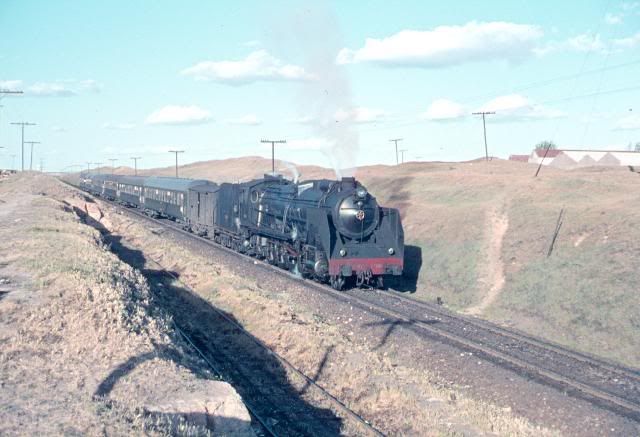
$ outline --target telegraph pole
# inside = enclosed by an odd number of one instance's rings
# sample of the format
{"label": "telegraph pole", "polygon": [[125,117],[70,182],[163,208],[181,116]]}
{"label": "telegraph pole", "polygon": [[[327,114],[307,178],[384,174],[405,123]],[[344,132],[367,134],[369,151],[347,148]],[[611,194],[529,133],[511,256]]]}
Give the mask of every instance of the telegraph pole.
{"label": "telegraph pole", "polygon": [[485,116],[487,115],[491,115],[495,114],[495,112],[487,111],[482,111],[480,112],[475,112],[471,114],[474,115],[482,115],[483,125],[484,136],[485,150],[486,161],[488,162],[489,159],[488,154],[487,140],[486,133],[486,127]]}
{"label": "telegraph pole", "polygon": [[404,139],[400,138],[396,138],[398,139],[392,139],[388,141],[393,142],[395,143],[396,161],[396,165],[400,164],[399,163],[399,159],[398,152],[399,154],[398,145],[398,141],[402,141]]}
{"label": "telegraph pole", "polygon": [[37,125],[35,123],[25,122],[13,122],[10,124],[15,125],[20,125],[22,134],[21,136],[22,152],[22,162],[21,171],[24,171],[24,143],[25,145],[24,136],[24,130],[25,126],[33,126]]}
{"label": "telegraph pole", "polygon": [[174,153],[175,155],[175,177],[178,178],[178,154],[180,153],[184,153],[184,150],[170,150],[169,153]]}
{"label": "telegraph pole", "polygon": [[285,144],[287,140],[268,140],[264,139],[260,141],[262,142],[260,143],[271,143],[272,147],[272,175],[275,175],[275,144]]}
{"label": "telegraph pole", "polygon": [[91,164],[95,165],[96,174],[97,174],[97,170],[98,170],[100,165],[105,164],[102,162],[94,162]]}
{"label": "telegraph pole", "polygon": [[24,141],[25,144],[30,144],[30,163],[29,170],[32,171],[33,161],[33,148],[34,144],[40,144],[40,142],[36,141]]}
{"label": "telegraph pole", "polygon": [[404,152],[406,152],[409,150],[407,149],[403,149],[399,150],[399,151],[401,155],[401,163],[404,163]]}
{"label": "telegraph pole", "polygon": [[44,166],[44,162],[43,158],[40,158],[40,171],[42,174]]}
{"label": "telegraph pole", "polygon": [[90,168],[91,162],[86,162],[87,168],[87,174],[90,174]]}
{"label": "telegraph pole", "polygon": [[119,160],[118,159],[112,158],[111,158],[107,160],[111,161],[112,173],[113,176],[114,172],[114,163]]}
{"label": "telegraph pole", "polygon": [[141,159],[141,157],[131,157],[132,160],[134,160],[134,170],[136,177],[137,175],[137,160]]}

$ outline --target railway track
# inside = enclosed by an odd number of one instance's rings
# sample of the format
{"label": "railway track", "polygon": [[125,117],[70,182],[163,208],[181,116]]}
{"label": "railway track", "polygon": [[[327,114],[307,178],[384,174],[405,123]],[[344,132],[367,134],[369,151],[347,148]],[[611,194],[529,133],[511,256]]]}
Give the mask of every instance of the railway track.
{"label": "railway track", "polygon": [[[285,359],[255,337],[224,312],[212,306],[207,306],[216,319],[214,335],[206,331],[211,325],[211,315],[205,325],[194,326],[200,317],[192,311],[194,302],[199,308],[203,305],[195,292],[155,260],[151,260],[159,269],[154,273],[155,279],[161,276],[178,285],[190,295],[177,296],[169,282],[164,286],[158,298],[167,300],[166,305],[171,305],[176,330],[203,359],[212,370],[224,380],[232,384],[241,396],[251,415],[259,423],[262,434],[273,436],[330,436],[338,434],[383,436],[378,430]],[[306,393],[313,392],[314,405],[308,404],[282,376],[283,368]],[[182,307],[180,311],[175,311],[176,307]],[[238,341],[238,335],[245,341]]]}
{"label": "railway track", "polygon": [[[261,267],[280,275],[285,275],[333,298],[383,318],[402,321],[401,329],[409,330],[420,336],[438,340],[472,353],[500,366],[562,391],[570,396],[581,399],[640,423],[640,371],[629,368],[557,345],[514,330],[507,329],[486,321],[453,313],[441,307],[406,297],[396,293],[357,290],[337,291],[329,287],[307,279],[294,277],[290,273],[265,263],[259,263]],[[135,209],[123,208],[129,213],[160,225],[204,244],[229,253],[248,262],[254,263],[253,258],[219,245],[212,241],[188,232],[172,221],[152,218]]]}
{"label": "railway track", "polygon": [[[152,271],[141,265],[133,265],[144,270],[146,276],[153,275],[155,302],[168,310],[174,321],[174,328],[206,363],[211,370],[223,380],[230,383],[241,396],[253,419],[259,424],[259,434],[271,436],[333,436],[338,434],[379,437],[384,435],[364,418],[295,366],[245,329],[228,314],[204,301],[187,285],[155,259],[146,257],[146,261],[158,267]],[[175,226],[128,208],[122,208],[128,213],[197,238],[200,238]],[[202,308],[206,308],[207,317],[199,316]],[[121,208],[122,206],[104,199],[100,200]],[[214,245],[219,246],[209,240],[201,239]]]}

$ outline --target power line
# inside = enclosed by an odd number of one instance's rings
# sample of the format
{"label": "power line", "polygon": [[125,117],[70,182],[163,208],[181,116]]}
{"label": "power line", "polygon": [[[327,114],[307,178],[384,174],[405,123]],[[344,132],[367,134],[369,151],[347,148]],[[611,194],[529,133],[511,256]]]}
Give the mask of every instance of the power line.
{"label": "power line", "polygon": [[559,76],[540,81],[505,89],[502,91],[494,91],[490,93],[478,95],[465,100],[469,103],[476,101],[501,95],[508,92],[524,91],[560,82],[566,81],[587,75],[594,74],[630,66],[640,64],[640,59],[638,59],[633,61],[594,69],[572,74]]}
{"label": "power line", "polygon": [[398,153],[398,141],[402,141],[404,139],[400,138],[396,138],[398,139],[391,139],[388,141],[396,143],[395,144],[396,164],[397,165],[399,164]]}
{"label": "power line", "polygon": [[176,154],[175,155],[175,177],[178,178],[178,154],[180,153],[184,153],[184,150],[171,150],[168,152]]}
{"label": "power line", "polygon": [[33,126],[37,125],[35,123],[25,122],[13,122],[10,124],[15,125],[20,125],[22,134],[21,135],[21,142],[22,156],[21,154],[22,160],[21,171],[24,171],[24,143],[25,145],[24,136],[24,130],[25,126]]}
{"label": "power line", "polygon": [[272,147],[272,174],[275,174],[275,151],[274,153],[275,148],[275,144],[285,144],[287,140],[267,140],[263,139],[262,141],[261,139],[261,143],[271,143]]}
{"label": "power line", "polygon": [[130,159],[134,160],[134,173],[137,177],[137,162],[139,159],[143,159],[140,157],[131,157]]}
{"label": "power line", "polygon": [[33,148],[34,144],[40,144],[40,142],[38,141],[24,141],[25,144],[30,144],[30,161],[29,170],[32,171],[33,163]]}
{"label": "power line", "polygon": [[488,154],[487,138],[486,133],[486,125],[485,116],[487,115],[491,115],[495,114],[495,112],[489,111],[482,111],[480,112],[475,112],[471,114],[476,115],[482,115],[483,125],[484,138],[485,150],[486,161],[488,162],[489,159]]}

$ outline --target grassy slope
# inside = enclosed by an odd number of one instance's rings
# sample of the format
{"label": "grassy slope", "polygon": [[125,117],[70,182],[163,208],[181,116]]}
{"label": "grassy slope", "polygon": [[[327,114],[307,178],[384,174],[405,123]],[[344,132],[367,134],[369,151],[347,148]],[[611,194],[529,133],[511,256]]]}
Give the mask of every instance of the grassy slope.
{"label": "grassy slope", "polygon": [[[492,284],[484,280],[487,267],[487,241],[491,236],[488,217],[495,212],[508,216],[509,225],[502,243],[501,258],[493,261],[503,263],[505,283],[499,296],[484,312],[484,316],[577,348],[640,367],[640,299],[636,290],[640,275],[635,267],[640,257],[640,214],[638,214],[640,175],[621,169],[562,171],[546,167],[538,178],[532,178],[536,167],[518,162],[493,161],[461,163],[409,163],[399,166],[376,166],[360,168],[357,175],[383,204],[399,208],[402,212],[406,243],[421,248],[421,260],[416,297],[431,300],[440,295],[452,309],[461,310],[479,303]],[[220,180],[248,179],[270,169],[270,162],[259,157],[191,164],[180,171],[182,175]],[[566,213],[553,256],[547,258],[546,254],[559,212],[563,207]],[[316,167],[302,167],[303,178],[330,176],[332,172]],[[159,169],[156,174],[169,174],[173,169]],[[407,271],[416,271],[416,265],[408,265]]]}

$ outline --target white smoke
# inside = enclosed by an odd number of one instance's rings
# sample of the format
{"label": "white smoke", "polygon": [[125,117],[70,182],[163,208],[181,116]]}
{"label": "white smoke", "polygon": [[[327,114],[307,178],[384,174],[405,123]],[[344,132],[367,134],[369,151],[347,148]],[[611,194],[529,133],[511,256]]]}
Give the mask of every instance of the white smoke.
{"label": "white smoke", "polygon": [[296,53],[302,56],[304,67],[315,79],[300,83],[301,91],[298,97],[298,113],[309,120],[309,124],[317,135],[328,140],[331,145],[322,151],[330,160],[338,178],[349,173],[356,167],[359,148],[359,138],[351,118],[337,120],[336,114],[354,112],[350,82],[345,67],[337,64],[336,59],[337,54],[344,46],[338,20],[327,0],[317,0],[300,3],[291,3],[292,13],[282,28],[293,33],[281,36],[280,42],[288,46],[295,45]]}
{"label": "white smoke", "polygon": [[293,183],[296,184],[298,183],[300,177],[300,173],[296,166],[292,163],[287,161],[281,161],[284,166],[291,172],[292,178]]}

